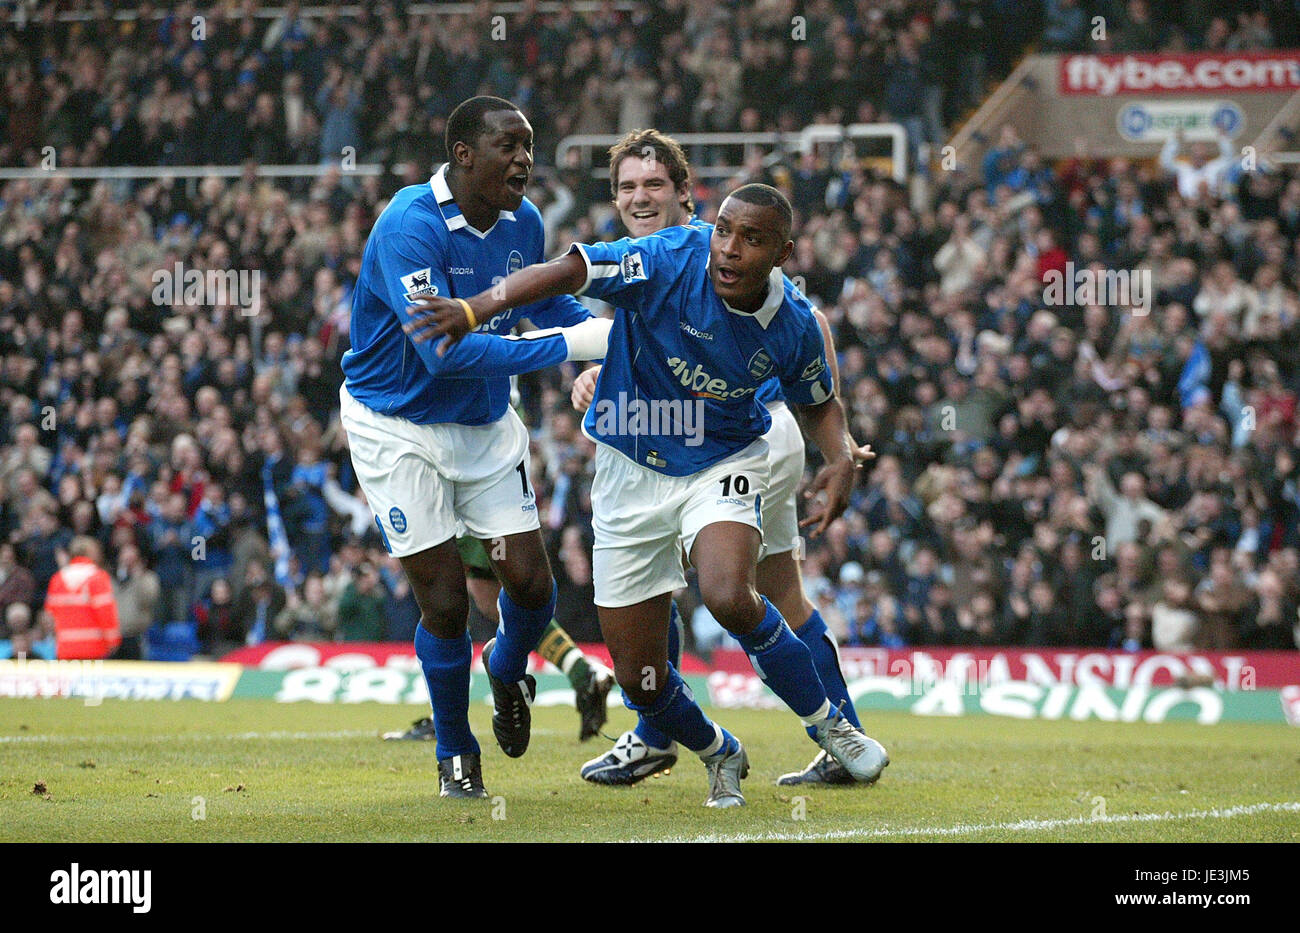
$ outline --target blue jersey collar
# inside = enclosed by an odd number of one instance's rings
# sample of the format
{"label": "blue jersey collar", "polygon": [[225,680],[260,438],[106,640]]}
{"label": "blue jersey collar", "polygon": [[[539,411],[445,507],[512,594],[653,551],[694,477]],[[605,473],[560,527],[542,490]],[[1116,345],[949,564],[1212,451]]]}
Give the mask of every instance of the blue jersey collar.
{"label": "blue jersey collar", "polygon": [[[431,178],[429,184],[450,232],[464,228],[481,239],[485,238],[495,226],[490,227],[488,231],[480,231],[468,223],[450,191],[445,178],[450,163],[444,163]],[[497,221],[502,220],[516,221],[514,212],[501,210]]]}

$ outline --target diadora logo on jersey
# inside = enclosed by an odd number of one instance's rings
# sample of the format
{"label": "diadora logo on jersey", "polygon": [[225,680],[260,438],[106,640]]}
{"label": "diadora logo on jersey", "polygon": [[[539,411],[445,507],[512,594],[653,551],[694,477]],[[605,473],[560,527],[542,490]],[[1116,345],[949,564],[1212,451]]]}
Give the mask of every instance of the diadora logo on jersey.
{"label": "diadora logo on jersey", "polygon": [[766,380],[773,372],[773,361],[766,350],[760,348],[751,358],[747,367],[750,375],[759,380]]}
{"label": "diadora logo on jersey", "polygon": [[804,381],[810,381],[818,378],[825,371],[826,365],[824,357],[819,356],[802,371],[800,379]]}
{"label": "diadora logo on jersey", "polygon": [[419,297],[432,297],[438,294],[437,286],[432,283],[431,274],[431,268],[425,268],[401,277],[400,280],[405,291],[405,297],[410,300]]}
{"label": "diadora logo on jersey", "polygon": [[447,271],[449,275],[473,275],[474,271],[473,267],[449,267]]}
{"label": "diadora logo on jersey", "polygon": [[509,254],[506,271],[507,276],[524,268],[524,261],[521,253],[517,250],[512,250]]}
{"label": "diadora logo on jersey", "polygon": [[667,359],[667,365],[683,387],[689,390],[694,396],[719,400],[738,398],[753,394],[756,390],[753,386],[730,389],[726,381],[715,377],[703,370],[702,365],[697,363],[692,369],[687,361],[675,357]]}
{"label": "diadora logo on jersey", "polygon": [[642,258],[639,252],[625,254],[621,261],[621,272],[624,283],[630,283],[636,281],[642,281],[647,279]]}
{"label": "diadora logo on jersey", "polygon": [[680,324],[681,330],[694,337],[701,340],[712,341],[715,337],[710,333],[701,331],[683,320]]}

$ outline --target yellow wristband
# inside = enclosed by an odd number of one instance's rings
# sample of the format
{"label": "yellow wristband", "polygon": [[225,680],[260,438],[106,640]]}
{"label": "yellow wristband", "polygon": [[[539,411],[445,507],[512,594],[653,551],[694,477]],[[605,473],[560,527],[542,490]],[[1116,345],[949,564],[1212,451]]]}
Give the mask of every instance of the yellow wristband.
{"label": "yellow wristband", "polygon": [[460,303],[464,311],[471,330],[478,326],[478,322],[469,304],[466,300],[459,298],[455,298],[455,300]]}

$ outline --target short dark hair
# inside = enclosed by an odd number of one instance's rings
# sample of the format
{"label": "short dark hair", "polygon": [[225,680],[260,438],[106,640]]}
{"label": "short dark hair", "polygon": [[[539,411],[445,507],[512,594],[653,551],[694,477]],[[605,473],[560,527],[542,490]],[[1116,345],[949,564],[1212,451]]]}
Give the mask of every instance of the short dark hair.
{"label": "short dark hair", "polygon": [[781,225],[780,230],[783,242],[790,240],[793,224],[793,212],[790,203],[780,191],[769,185],[758,183],[749,183],[733,191],[727,196],[751,204],[772,208],[779,214]]}
{"label": "short dark hair", "polygon": [[485,120],[486,114],[503,110],[521,112],[517,106],[502,98],[484,95],[471,98],[464,101],[455,108],[448,119],[445,132],[445,145],[448,159],[453,159],[453,149],[456,142],[464,142],[473,148],[479,137],[488,130]]}
{"label": "short dark hair", "polygon": [[672,137],[653,128],[632,130],[623,136],[609,151],[610,183],[612,197],[617,197],[618,171],[622,161],[629,157],[644,158],[647,149],[652,150],[654,159],[665,165],[670,180],[676,190],[684,190],[686,194],[685,210],[693,215],[695,208],[690,189],[690,165],[681,145]]}

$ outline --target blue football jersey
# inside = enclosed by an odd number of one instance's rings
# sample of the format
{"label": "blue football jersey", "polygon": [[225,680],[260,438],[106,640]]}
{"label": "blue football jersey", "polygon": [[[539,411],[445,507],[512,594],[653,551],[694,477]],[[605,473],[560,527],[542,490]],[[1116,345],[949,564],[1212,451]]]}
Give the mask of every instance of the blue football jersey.
{"label": "blue football jersey", "polygon": [[[784,402],[785,398],[782,392],[779,378],[773,377],[759,389],[756,395],[758,401],[765,405],[778,402]],[[703,221],[696,215],[692,214],[685,224],[687,226],[699,226],[711,232],[712,226]]]}
{"label": "blue football jersey", "polygon": [[[482,323],[440,358],[437,354],[438,340],[416,344],[403,331],[409,302],[423,296],[469,297],[488,290],[512,272],[544,260],[544,231],[539,210],[526,198],[517,212],[502,211],[488,232],[470,227],[447,187],[445,165],[426,183],[399,190],[377,220],[364,249],[361,272],[354,292],[351,322],[351,348],[342,359],[346,387],[353,398],[377,412],[423,424],[451,422],[469,425],[492,423],[503,416],[510,401],[510,376],[564,362],[568,347],[558,329],[590,318],[590,312],[569,295],[505,311]],[[542,329],[517,337],[507,335],[525,317]],[[492,339],[492,335],[507,336],[505,341]]]}
{"label": "blue football jersey", "polygon": [[769,380],[777,380],[786,399],[796,404],[819,404],[832,398],[832,383],[820,329],[809,304],[777,267],[771,271],[768,298],[755,314],[733,310],[717,296],[708,275],[710,224],[671,227],[644,238],[574,246],[587,264],[588,280],[582,291],[617,307],[607,356],[582,428],[593,440],[611,446],[639,464],[668,475],[692,475],[743,449],[768,430],[771,417],[757,395]]}

